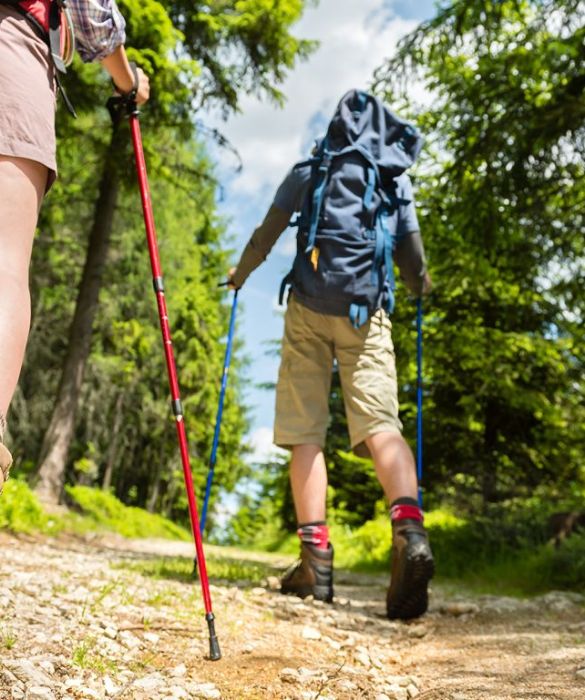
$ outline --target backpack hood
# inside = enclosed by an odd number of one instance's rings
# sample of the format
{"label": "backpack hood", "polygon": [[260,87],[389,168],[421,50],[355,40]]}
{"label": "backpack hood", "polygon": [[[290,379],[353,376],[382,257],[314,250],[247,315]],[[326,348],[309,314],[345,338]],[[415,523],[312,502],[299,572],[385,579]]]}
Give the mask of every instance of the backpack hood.
{"label": "backpack hood", "polygon": [[402,173],[414,163],[422,148],[423,138],[415,127],[391,112],[377,96],[355,89],[345,94],[337,106],[334,116],[329,125],[327,135],[329,149],[336,151],[351,146],[366,150],[374,159],[381,170],[386,170],[393,178]]}

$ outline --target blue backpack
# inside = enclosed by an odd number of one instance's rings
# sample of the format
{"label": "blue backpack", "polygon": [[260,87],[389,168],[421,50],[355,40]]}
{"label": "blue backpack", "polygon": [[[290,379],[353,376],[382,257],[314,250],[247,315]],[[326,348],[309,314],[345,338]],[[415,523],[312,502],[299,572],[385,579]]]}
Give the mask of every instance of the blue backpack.
{"label": "blue backpack", "polygon": [[288,284],[301,303],[320,313],[348,316],[355,327],[363,325],[378,308],[385,308],[390,314],[394,307],[394,277],[392,256],[396,241],[396,224],[399,206],[410,203],[400,197],[400,177],[414,162],[422,147],[423,140],[415,128],[390,112],[379,99],[365,92],[353,90],[343,97],[323,139],[317,142],[312,159],[296,164],[295,168],[311,168],[309,185],[299,216],[290,226],[298,226],[296,255],[292,269],[282,282],[280,293],[280,304]]}

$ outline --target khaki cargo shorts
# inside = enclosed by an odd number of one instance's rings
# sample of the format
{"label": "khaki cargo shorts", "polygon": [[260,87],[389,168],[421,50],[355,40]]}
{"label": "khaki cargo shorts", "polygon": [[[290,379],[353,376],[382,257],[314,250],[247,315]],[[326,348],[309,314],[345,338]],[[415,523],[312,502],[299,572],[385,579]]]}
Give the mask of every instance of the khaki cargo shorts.
{"label": "khaki cargo shorts", "polygon": [[274,441],[278,446],[288,449],[297,444],[316,444],[324,448],[329,419],[328,406],[333,364],[337,360],[343,393],[351,446],[357,454],[367,455],[368,451],[363,442],[369,436],[379,432],[401,433],[402,427],[398,414],[397,382],[394,351],[391,336],[391,323],[386,313],[380,310],[365,324],[358,329],[354,328],[348,318],[317,313],[302,305],[291,294],[286,314],[281,361],[276,392],[276,411],[274,433]]}

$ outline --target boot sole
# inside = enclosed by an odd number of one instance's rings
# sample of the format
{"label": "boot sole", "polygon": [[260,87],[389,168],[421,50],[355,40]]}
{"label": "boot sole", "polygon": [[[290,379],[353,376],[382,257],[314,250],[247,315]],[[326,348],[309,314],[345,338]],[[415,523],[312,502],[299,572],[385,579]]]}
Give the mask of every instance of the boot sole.
{"label": "boot sole", "polygon": [[331,603],[333,600],[333,590],[326,586],[302,586],[298,587],[288,589],[281,587],[281,593],[285,595],[294,595],[303,599],[312,596],[316,600]]}
{"label": "boot sole", "polygon": [[402,580],[401,593],[392,603],[387,597],[387,614],[389,619],[398,619],[407,620],[419,617],[425,613],[428,607],[428,583],[433,577],[435,568],[433,558],[424,552],[407,558]]}

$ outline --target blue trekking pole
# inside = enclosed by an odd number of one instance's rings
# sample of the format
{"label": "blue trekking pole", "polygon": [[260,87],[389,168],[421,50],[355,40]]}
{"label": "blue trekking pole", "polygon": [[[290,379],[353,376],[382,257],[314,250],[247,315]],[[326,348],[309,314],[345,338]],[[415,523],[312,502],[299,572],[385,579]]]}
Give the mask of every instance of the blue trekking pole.
{"label": "blue trekking pole", "polygon": [[206,489],[200,522],[200,532],[202,536],[204,532],[211,489],[215,470],[223,410],[225,396],[232,350],[238,295],[238,290],[235,290],[232,306],[223,371],[215,429],[211,453],[209,463],[209,468],[206,486]]}
{"label": "blue trekking pole", "polygon": [[417,475],[419,487],[419,504],[422,508],[422,490],[421,485],[423,473],[423,380],[422,371],[423,349],[423,318],[422,297],[417,298]]}

